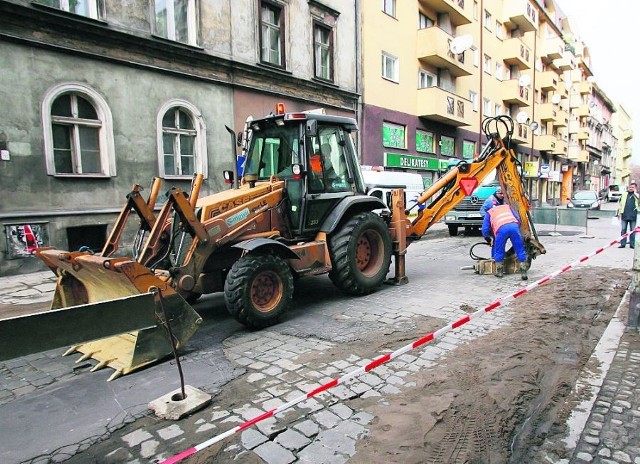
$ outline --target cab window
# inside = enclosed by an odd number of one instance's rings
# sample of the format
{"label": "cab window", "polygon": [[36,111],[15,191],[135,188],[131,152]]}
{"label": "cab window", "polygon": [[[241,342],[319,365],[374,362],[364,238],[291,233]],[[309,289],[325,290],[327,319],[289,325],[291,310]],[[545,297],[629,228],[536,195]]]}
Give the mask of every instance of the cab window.
{"label": "cab window", "polygon": [[340,127],[319,126],[318,136],[310,137],[311,154],[308,162],[310,183],[309,188],[310,192],[345,192],[353,190],[352,182],[347,165],[345,153],[345,143],[343,138],[349,134],[344,134]]}

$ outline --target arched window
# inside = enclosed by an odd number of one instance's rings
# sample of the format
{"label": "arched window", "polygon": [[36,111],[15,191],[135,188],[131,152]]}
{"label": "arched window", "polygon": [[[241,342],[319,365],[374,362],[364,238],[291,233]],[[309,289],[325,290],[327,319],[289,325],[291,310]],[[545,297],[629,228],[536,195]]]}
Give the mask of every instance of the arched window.
{"label": "arched window", "polygon": [[83,84],[68,83],[59,85],[49,90],[43,99],[42,110],[45,156],[48,175],[57,176],[104,177],[116,175],[111,113],[105,101],[97,92]]}
{"label": "arched window", "polygon": [[201,173],[207,178],[206,141],[206,129],[201,114],[195,106],[188,102],[180,100],[173,100],[164,104],[159,112],[158,119],[159,175],[164,178],[190,178],[195,173]]}

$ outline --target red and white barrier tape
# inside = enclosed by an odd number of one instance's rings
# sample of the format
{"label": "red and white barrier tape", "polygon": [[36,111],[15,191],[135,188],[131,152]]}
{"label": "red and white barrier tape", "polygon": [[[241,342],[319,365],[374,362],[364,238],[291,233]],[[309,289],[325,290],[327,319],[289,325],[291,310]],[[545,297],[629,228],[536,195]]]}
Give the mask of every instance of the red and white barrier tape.
{"label": "red and white barrier tape", "polygon": [[634,232],[640,232],[640,225],[632,231],[621,236],[617,239],[591,253],[507,296],[496,300],[487,306],[463,317],[454,322],[411,343],[406,345],[395,351],[378,357],[368,364],[329,382],[289,402],[268,411],[229,430],[182,452],[162,462],[162,464],[171,464],[176,463],[238,432],[242,431],[295,405],[358,376],[423,345],[438,339],[448,332],[461,326],[499,307],[504,306],[511,301],[527,293],[534,288],[540,286],[567,271],[595,256],[626,238]]}

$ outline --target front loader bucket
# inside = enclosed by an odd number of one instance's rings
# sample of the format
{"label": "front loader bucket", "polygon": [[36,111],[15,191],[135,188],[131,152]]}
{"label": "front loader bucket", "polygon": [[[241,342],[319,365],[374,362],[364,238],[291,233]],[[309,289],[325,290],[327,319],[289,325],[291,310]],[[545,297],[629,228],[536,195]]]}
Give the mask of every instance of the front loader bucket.
{"label": "front loader bucket", "polygon": [[83,353],[78,362],[90,358],[96,359],[98,363],[92,370],[108,366],[115,370],[109,381],[159,360],[172,353],[172,347],[165,322],[165,311],[178,349],[185,344],[195,331],[202,320],[192,307],[163,279],[155,275],[148,268],[129,258],[106,258],[83,252],[67,252],[54,249],[39,249],[37,255],[59,276],[51,308],[52,310],[86,305],[87,310],[121,299],[124,306],[131,300],[130,308],[120,308],[118,318],[123,313],[134,313],[145,309],[131,297],[150,293],[154,295],[155,326],[113,336],[116,332],[109,328],[112,324],[107,320],[95,320],[95,324],[104,328],[104,335],[109,337],[93,341],[89,338],[82,338],[82,334],[77,334],[85,343],[70,348],[65,355],[77,351]]}

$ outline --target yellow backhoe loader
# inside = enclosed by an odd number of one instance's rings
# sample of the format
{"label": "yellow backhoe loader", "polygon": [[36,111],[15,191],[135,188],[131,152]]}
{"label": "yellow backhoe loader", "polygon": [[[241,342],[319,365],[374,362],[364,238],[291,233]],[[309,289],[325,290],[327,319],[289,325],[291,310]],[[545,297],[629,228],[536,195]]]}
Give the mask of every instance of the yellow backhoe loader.
{"label": "yellow backhoe loader", "polygon": [[[375,290],[385,281],[393,255],[396,270],[389,283],[406,284],[405,259],[407,246],[418,239],[495,169],[507,199],[519,214],[529,261],[545,251],[535,235],[518,169],[519,163],[509,145],[514,123],[506,117],[493,118],[484,124],[489,143],[477,159],[455,166],[417,199],[422,208],[414,219],[409,220],[403,190],[393,190],[390,210],[380,199],[367,195],[352,138],[357,122],[349,118],[302,112],[277,114],[250,121],[247,155],[242,175],[227,170],[224,174],[231,189],[199,198],[202,176],[196,175],[190,193],[172,187],[158,214],[153,213],[161,182],[154,180],[148,200],[142,199],[140,186],[133,188],[101,254],[41,248],[36,253],[59,278],[50,312],[0,322],[0,360],[67,344],[79,343],[71,348],[99,361],[95,368],[109,366],[116,370],[112,378],[132,371],[171,354],[170,332],[178,349],[185,344],[202,320],[190,305],[201,295],[222,291],[230,314],[248,327],[261,328],[275,324],[292,300],[294,277],[325,274],[345,293],[362,296]],[[141,219],[131,258],[115,257],[123,231],[132,211]],[[21,336],[33,334],[37,325],[39,343],[13,343]],[[234,149],[236,136],[229,130]],[[41,324],[49,316],[49,324]]]}

